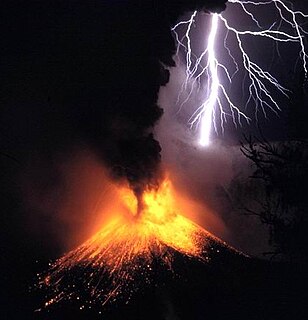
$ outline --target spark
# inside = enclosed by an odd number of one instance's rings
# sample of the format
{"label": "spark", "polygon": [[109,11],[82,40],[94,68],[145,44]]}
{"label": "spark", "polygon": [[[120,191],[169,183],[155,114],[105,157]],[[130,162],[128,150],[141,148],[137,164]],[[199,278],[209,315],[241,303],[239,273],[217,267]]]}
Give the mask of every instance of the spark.
{"label": "spark", "polygon": [[[278,102],[279,94],[289,98],[290,90],[280,83],[273,73],[265,68],[252,57],[247,49],[250,41],[255,41],[255,38],[266,39],[273,42],[277,47],[281,43],[289,44],[298,46],[298,54],[306,79],[308,74],[307,61],[308,57],[305,38],[308,33],[300,22],[308,17],[308,15],[300,11],[294,11],[291,4],[282,0],[270,0],[261,2],[257,1],[229,0],[229,7],[236,6],[240,8],[245,16],[252,22],[249,30],[239,30],[225,13],[219,14],[214,13],[210,15],[210,29],[205,48],[199,56],[193,52],[192,47],[191,35],[198,16],[196,10],[188,20],[179,22],[172,28],[177,44],[177,56],[180,60],[180,52],[184,49],[186,64],[186,77],[178,96],[179,112],[194,94],[202,94],[202,102],[193,113],[188,121],[192,129],[198,129],[200,133],[199,140],[200,145],[205,146],[209,145],[212,129],[218,133],[217,123],[220,123],[220,130],[223,134],[227,118],[231,118],[236,127],[241,126],[243,121],[249,123],[253,120],[247,114],[246,109],[253,103],[255,110],[255,117],[257,121],[260,110],[266,119],[269,110],[277,114],[281,109]],[[242,76],[244,71],[242,85],[247,91],[245,100],[240,103],[235,102],[231,94],[231,85],[237,75]],[[279,19],[268,26],[263,26],[258,16],[263,8],[274,9]],[[221,61],[222,54],[217,52],[217,46],[222,43],[229,61]],[[231,37],[236,40],[235,44],[229,45]],[[180,36],[183,32],[184,27],[184,37]],[[202,85],[206,81],[206,86]]]}
{"label": "spark", "polygon": [[[143,196],[143,211],[137,215],[138,206],[137,199],[129,188],[123,187],[118,190],[118,196],[123,208],[121,212],[115,212],[110,219],[102,226],[101,230],[76,249],[68,253],[53,263],[48,273],[40,278],[40,287],[51,288],[51,294],[45,304],[45,309],[62,300],[81,300],[82,306],[97,303],[102,306],[115,301],[120,297],[127,299],[144,284],[150,284],[153,279],[153,273],[157,272],[157,265],[166,270],[172,271],[173,262],[177,254],[190,258],[194,258],[204,262],[209,261],[208,250],[215,247],[232,249],[226,243],[220,240],[187,218],[183,216],[183,200],[176,198],[171,182],[166,178],[157,190],[147,190]],[[85,301],[80,297],[88,295]]]}

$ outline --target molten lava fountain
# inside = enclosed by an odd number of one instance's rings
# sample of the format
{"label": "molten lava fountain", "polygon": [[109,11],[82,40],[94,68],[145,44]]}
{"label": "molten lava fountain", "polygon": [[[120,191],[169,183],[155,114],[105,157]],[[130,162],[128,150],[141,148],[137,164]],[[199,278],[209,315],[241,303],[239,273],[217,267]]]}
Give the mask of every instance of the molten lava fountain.
{"label": "molten lava fountain", "polygon": [[142,213],[137,214],[138,203],[132,191],[125,187],[119,188],[119,199],[123,204],[124,212],[115,212],[112,217],[102,226],[101,230],[76,249],[66,254],[52,265],[46,277],[41,277],[40,285],[49,287],[52,291],[52,296],[45,304],[45,308],[62,300],[80,299],[80,292],[87,292],[89,297],[85,304],[99,303],[103,305],[116,300],[119,296],[126,297],[127,301],[136,290],[141,281],[145,284],[150,284],[157,263],[172,271],[172,264],[176,254],[205,261],[209,260],[207,253],[212,244],[218,244],[229,248],[226,244],[205,230],[182,215],[173,190],[170,180],[165,179],[157,190],[149,190],[143,193]]}

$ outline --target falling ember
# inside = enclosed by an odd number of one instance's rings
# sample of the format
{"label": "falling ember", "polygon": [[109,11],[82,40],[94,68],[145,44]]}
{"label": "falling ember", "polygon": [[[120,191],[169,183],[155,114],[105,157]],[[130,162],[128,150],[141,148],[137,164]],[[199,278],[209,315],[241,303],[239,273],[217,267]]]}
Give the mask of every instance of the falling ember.
{"label": "falling ember", "polygon": [[118,190],[119,201],[123,204],[123,212],[117,212],[102,226],[101,230],[80,246],[56,261],[51,267],[47,276],[41,278],[40,285],[52,289],[52,297],[44,304],[47,307],[61,300],[80,299],[79,292],[87,292],[89,303],[98,303],[102,305],[114,301],[120,296],[124,297],[128,300],[133,292],[137,291],[140,283],[147,284],[151,283],[152,275],[158,264],[166,270],[172,270],[172,265],[176,254],[204,261],[209,259],[207,253],[209,248],[215,243],[227,247],[226,244],[183,216],[170,181],[166,178],[157,190],[149,190],[143,193],[143,209],[141,214],[137,214],[138,204],[133,192],[129,188],[123,187]]}

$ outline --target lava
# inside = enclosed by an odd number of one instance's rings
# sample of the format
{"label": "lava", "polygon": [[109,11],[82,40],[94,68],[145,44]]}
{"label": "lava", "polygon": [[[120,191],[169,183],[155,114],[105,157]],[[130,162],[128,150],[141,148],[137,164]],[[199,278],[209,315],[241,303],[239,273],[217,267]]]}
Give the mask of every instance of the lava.
{"label": "lava", "polygon": [[218,242],[225,246],[227,245],[184,216],[182,210],[183,206],[177,197],[170,180],[166,178],[158,188],[145,191],[142,196],[142,212],[138,213],[139,204],[133,192],[127,187],[118,188],[118,198],[121,203],[117,212],[112,213],[111,218],[105,222],[101,229],[88,240],[76,249],[66,254],[52,265],[47,275],[41,278],[40,285],[52,289],[52,297],[45,303],[45,307],[65,299],[75,299],[79,300],[80,292],[88,292],[88,303],[95,301],[103,305],[116,300],[118,296],[123,295],[129,299],[130,295],[137,290],[140,282],[150,283],[153,270],[158,263],[166,269],[172,270],[172,263],[176,253],[189,257],[205,261],[209,259],[207,255],[207,249],[212,242]]}

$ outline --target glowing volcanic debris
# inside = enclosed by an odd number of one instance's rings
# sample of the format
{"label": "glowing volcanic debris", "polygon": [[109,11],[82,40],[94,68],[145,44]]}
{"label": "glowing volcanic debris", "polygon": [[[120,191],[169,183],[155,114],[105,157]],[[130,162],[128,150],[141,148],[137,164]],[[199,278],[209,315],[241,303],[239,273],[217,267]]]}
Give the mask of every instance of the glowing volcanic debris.
{"label": "glowing volcanic debris", "polygon": [[[308,18],[302,11],[294,11],[290,3],[279,0],[255,1],[229,0],[229,6],[236,6],[242,9],[243,14],[248,17],[251,22],[251,30],[239,30],[225,17],[224,13],[211,15],[210,31],[205,50],[197,57],[192,51],[191,42],[191,33],[197,14],[195,10],[189,20],[179,22],[173,29],[178,46],[177,54],[181,48],[186,52],[186,78],[178,97],[180,108],[188,101],[193,93],[200,90],[202,77],[207,80],[203,101],[190,118],[189,123],[192,128],[200,127],[200,136],[199,141],[202,146],[209,145],[212,125],[217,133],[218,129],[215,116],[219,114],[221,132],[224,132],[224,127],[227,117],[231,117],[235,126],[241,125],[243,119],[249,123],[251,119],[245,113],[247,106],[254,103],[256,120],[259,109],[267,117],[267,108],[276,113],[281,110],[276,99],[277,92],[288,97],[289,90],[280,84],[277,78],[270,72],[257,63],[249,54],[247,48],[247,43],[255,38],[265,38],[277,43],[288,43],[297,44],[299,49],[298,56],[302,62],[303,70],[307,79],[307,51],[305,37],[308,33],[300,24],[301,20]],[[242,68],[246,72],[243,82],[248,91],[246,100],[241,107],[231,97],[229,89],[232,81]],[[264,27],[258,19],[258,10],[265,7],[276,11],[278,20],[273,22],[270,26]],[[224,49],[232,62],[232,66],[218,60],[215,44],[219,41],[223,43]],[[237,49],[234,49],[234,45],[227,45],[232,36],[236,41]],[[185,27],[184,36],[180,38],[180,29]],[[226,34],[222,40],[218,34],[218,28],[222,29],[219,34]],[[281,31],[288,28],[290,31]]]}
{"label": "glowing volcanic debris", "polygon": [[132,293],[137,290],[139,286],[151,282],[152,274],[158,264],[166,270],[172,270],[172,264],[175,254],[179,254],[204,261],[208,260],[207,250],[214,244],[229,248],[226,244],[180,214],[181,210],[176,200],[170,181],[166,179],[157,190],[149,190],[143,194],[143,211],[137,215],[137,201],[132,191],[127,188],[119,188],[119,201],[123,202],[123,212],[116,212],[110,220],[91,238],[75,250],[68,253],[53,264],[47,276],[41,278],[40,286],[46,286],[52,289],[52,296],[45,304],[45,308],[64,299],[79,299],[80,292],[88,292],[88,304],[95,303],[105,304],[116,300],[120,296],[129,299]]}

